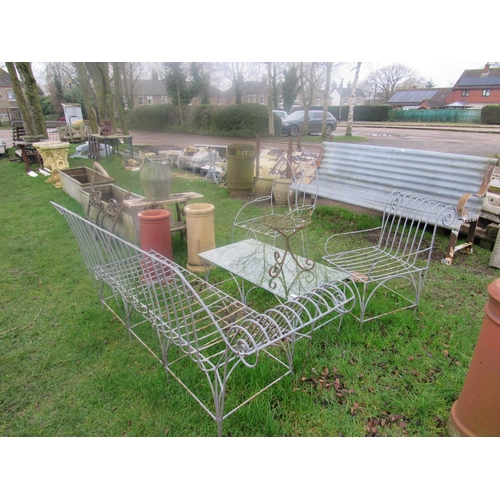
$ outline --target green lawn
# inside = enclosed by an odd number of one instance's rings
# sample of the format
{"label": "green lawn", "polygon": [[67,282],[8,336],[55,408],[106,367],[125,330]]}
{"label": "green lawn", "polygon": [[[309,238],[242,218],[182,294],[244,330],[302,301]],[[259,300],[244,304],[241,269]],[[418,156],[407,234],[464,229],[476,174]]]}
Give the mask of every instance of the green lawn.
{"label": "green lawn", "polygon": [[[81,206],[61,190],[45,182],[46,177],[30,178],[24,171],[24,164],[0,159],[1,184],[0,327],[0,436],[215,436],[217,427],[176,381],[166,378],[163,368],[138,342],[129,341],[126,331],[99,303],[68,225],[48,202],[54,201],[83,215]],[[446,436],[445,425],[453,402],[458,398],[482,323],[488,285],[500,275],[498,270],[489,267],[490,251],[476,245],[473,255],[457,254],[451,268],[440,263],[450,236],[439,234],[435,255],[417,314],[405,310],[364,326],[362,334],[356,321],[346,317],[339,332],[333,325],[317,331],[307,360],[303,348],[297,348],[297,377],[284,380],[227,419],[224,425],[225,436]],[[229,196],[227,191],[186,172],[174,172],[173,191],[197,191],[204,195],[203,201],[215,205],[216,245],[230,243],[232,222],[243,201]],[[319,206],[309,232],[312,257],[321,259],[323,241],[334,231],[361,228],[377,220],[331,206]],[[100,162],[121,187],[143,195],[138,173],[124,169],[119,157],[111,163]],[[187,260],[186,242],[176,234],[173,239],[174,259],[185,266]],[[251,295],[251,306],[264,310],[273,298],[262,291]],[[71,166],[92,165],[90,160],[71,159]],[[247,384],[243,376],[237,389],[244,391]]]}

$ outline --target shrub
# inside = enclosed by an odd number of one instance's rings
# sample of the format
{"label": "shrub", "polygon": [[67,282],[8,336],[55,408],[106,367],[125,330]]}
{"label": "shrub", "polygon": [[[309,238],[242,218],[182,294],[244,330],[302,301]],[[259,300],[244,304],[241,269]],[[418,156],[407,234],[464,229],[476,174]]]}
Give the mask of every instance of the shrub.
{"label": "shrub", "polygon": [[487,105],[482,108],[481,115],[481,123],[486,124],[500,124],[500,105]]}
{"label": "shrub", "polygon": [[223,107],[217,107],[212,116],[212,129],[222,135],[227,135],[237,137],[243,137],[252,138],[259,134],[264,135],[269,135],[268,118],[268,112],[267,107],[259,104],[237,104]]}
{"label": "shrub", "polygon": [[130,129],[160,132],[164,132],[172,129],[180,123],[180,119],[177,107],[172,104],[163,104],[159,105],[140,106],[128,112],[128,124]]}
{"label": "shrub", "polygon": [[197,106],[193,109],[192,116],[192,126],[194,129],[205,130],[209,130],[212,125],[212,117],[216,106],[207,104],[209,105],[201,105]]}

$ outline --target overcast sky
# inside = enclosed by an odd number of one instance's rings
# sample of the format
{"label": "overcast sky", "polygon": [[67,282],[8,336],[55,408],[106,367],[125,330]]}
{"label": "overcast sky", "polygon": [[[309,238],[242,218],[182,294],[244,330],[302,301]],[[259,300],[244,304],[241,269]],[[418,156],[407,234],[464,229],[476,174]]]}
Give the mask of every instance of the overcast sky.
{"label": "overcast sky", "polygon": [[[465,69],[482,69],[487,61],[473,62],[419,62],[408,59],[403,61],[398,62],[414,69],[418,75],[428,80],[432,80],[436,87],[444,87],[453,86],[461,75]],[[381,67],[394,64],[394,62],[367,62],[362,64],[361,68],[360,81],[367,77],[369,73],[376,70]],[[344,77],[344,84],[346,84],[354,79],[354,73],[347,64],[345,70],[337,78]],[[352,62],[351,68],[356,65]]]}

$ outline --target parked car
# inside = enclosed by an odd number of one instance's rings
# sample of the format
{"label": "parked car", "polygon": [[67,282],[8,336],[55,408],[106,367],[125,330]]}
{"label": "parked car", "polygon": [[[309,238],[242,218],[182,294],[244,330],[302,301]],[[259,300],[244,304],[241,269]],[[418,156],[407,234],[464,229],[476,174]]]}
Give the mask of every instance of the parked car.
{"label": "parked car", "polygon": [[282,120],[288,116],[288,113],[286,111],[282,110],[273,110],[274,115],[280,117]]}
{"label": "parked car", "polygon": [[[281,135],[295,136],[301,131],[304,120],[304,110],[299,110],[292,113],[282,120],[282,124]],[[310,110],[308,116],[308,133],[321,133],[322,129],[323,111],[317,110]],[[329,136],[334,131],[337,129],[337,120],[331,113],[327,112],[327,120],[326,131]]]}

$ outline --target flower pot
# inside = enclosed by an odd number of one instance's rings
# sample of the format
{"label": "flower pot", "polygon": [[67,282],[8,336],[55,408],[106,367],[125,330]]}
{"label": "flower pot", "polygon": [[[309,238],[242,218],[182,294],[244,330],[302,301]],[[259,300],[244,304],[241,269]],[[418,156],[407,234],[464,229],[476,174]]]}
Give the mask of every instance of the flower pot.
{"label": "flower pot", "polygon": [[449,434],[453,436],[476,436],[487,437],[500,436],[500,278],[488,285],[489,300],[485,307],[485,317],[462,390],[458,399],[453,405],[447,427]]}
{"label": "flower pot", "polygon": [[274,187],[274,201],[277,206],[288,206],[290,198],[291,195],[290,188],[292,181],[291,179],[283,178],[277,178]]}
{"label": "flower pot", "polygon": [[153,157],[149,156],[145,156],[143,162],[140,167],[140,178],[142,186],[144,190],[146,199],[150,201],[161,201],[169,199],[171,190],[171,183],[172,179],[171,168],[172,160],[167,156],[159,156]]}
{"label": "flower pot", "polygon": [[257,197],[269,196],[271,195],[273,183],[275,178],[274,176],[259,176],[255,183],[255,189]]}

